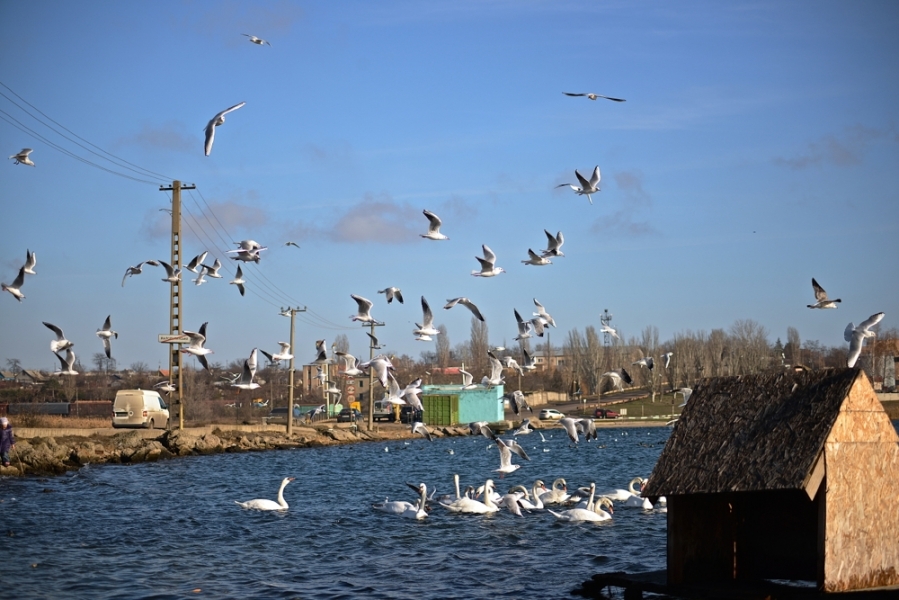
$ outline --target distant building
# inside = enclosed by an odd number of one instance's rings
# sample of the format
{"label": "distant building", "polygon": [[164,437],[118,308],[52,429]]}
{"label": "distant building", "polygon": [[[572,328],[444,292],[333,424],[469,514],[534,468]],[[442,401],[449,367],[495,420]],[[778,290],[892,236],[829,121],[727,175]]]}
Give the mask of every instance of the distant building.
{"label": "distant building", "polygon": [[545,350],[537,350],[532,353],[535,363],[537,372],[541,372],[545,370],[552,370],[565,368],[570,362],[567,356],[562,353],[561,349],[554,349],[550,352]]}

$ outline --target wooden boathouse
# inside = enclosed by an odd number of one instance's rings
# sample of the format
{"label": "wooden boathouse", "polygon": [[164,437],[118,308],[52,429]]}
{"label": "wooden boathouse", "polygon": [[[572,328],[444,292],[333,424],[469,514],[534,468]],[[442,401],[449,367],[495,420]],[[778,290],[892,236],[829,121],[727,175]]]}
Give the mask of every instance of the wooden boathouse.
{"label": "wooden boathouse", "polygon": [[666,496],[668,505],[667,584],[674,587],[701,583],[724,582],[753,584],[765,580],[813,580],[821,592],[840,592],[899,585],[899,438],[864,372],[859,369],[828,369],[709,379],[695,387],[642,494],[651,498]]}

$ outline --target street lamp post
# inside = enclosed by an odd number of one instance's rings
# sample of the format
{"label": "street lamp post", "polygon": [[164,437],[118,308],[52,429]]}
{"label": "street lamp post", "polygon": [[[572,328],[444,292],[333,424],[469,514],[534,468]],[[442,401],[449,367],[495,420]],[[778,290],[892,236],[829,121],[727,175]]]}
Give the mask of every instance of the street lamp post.
{"label": "street lamp post", "polygon": [[295,375],[294,362],[294,356],[296,352],[295,345],[295,316],[297,312],[305,312],[307,308],[289,307],[286,309],[282,309],[279,314],[290,317],[290,336],[289,336],[291,352],[291,357],[289,363],[289,385],[287,415],[287,426],[286,431],[288,436],[292,436],[294,396],[294,379]]}
{"label": "street lamp post", "polygon": [[[372,432],[374,428],[374,422],[373,411],[374,401],[373,388],[374,376],[373,369],[369,369],[369,387],[368,392],[369,398],[368,407],[367,430]],[[376,347],[375,327],[385,325],[385,323],[373,321],[367,324],[370,328],[369,338],[370,340],[370,350],[369,361],[373,360]],[[363,326],[367,325],[363,322]],[[380,348],[380,344],[376,345]]]}

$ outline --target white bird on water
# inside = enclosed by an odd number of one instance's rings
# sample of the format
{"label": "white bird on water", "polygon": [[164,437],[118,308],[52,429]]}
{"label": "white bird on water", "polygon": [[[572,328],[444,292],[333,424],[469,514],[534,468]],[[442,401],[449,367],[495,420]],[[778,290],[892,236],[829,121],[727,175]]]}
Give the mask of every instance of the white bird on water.
{"label": "white bird on water", "polygon": [[9,157],[9,159],[13,159],[15,164],[23,164],[27,166],[35,166],[34,162],[28,156],[34,151],[30,148],[24,148],[19,152]]}
{"label": "white bird on water", "polygon": [[56,334],[56,339],[51,341],[50,346],[51,351],[54,353],[71,347],[74,345],[72,341],[67,340],[62,329],[59,327],[47,322],[43,322],[44,325]]}
{"label": "white bird on water", "polygon": [[590,202],[592,205],[592,194],[601,191],[599,186],[601,177],[600,168],[596,166],[589,181],[582,176],[576,169],[575,172],[576,176],[580,184],[580,187],[570,183],[565,183],[557,185],[556,188],[568,186],[579,195],[587,195]]}
{"label": "white bird on water", "polygon": [[8,292],[20,302],[25,298],[24,294],[21,291],[21,287],[24,283],[25,275],[25,266],[21,267],[17,276],[11,284],[1,283],[0,288],[4,291]]}
{"label": "white bird on water", "polygon": [[127,278],[133,275],[138,275],[142,273],[142,269],[144,264],[148,264],[154,266],[159,266],[159,262],[153,259],[145,261],[139,263],[135,266],[131,266],[127,268],[121,284],[123,287]]}
{"label": "white bird on water", "polygon": [[425,209],[423,213],[429,221],[429,228],[427,234],[420,234],[420,237],[433,240],[448,240],[450,239],[439,231],[442,224],[441,219],[433,213]]}
{"label": "white bird on water", "polygon": [[258,45],[267,45],[271,46],[270,42],[269,42],[254,35],[246,34],[241,34],[248,37],[248,41]]}
{"label": "white bird on water", "polygon": [[114,337],[117,339],[118,333],[111,329],[111,315],[106,317],[106,319],[102,328],[97,330],[96,335],[101,338],[107,358],[111,358],[111,338]]}
{"label": "white bird on water", "polygon": [[477,277],[492,277],[505,272],[504,268],[495,266],[496,259],[496,255],[489,247],[484,244],[482,247],[484,257],[475,257],[481,265],[481,271],[472,271],[471,274]]}
{"label": "white bird on water", "polygon": [[849,368],[854,367],[863,347],[864,340],[877,335],[871,329],[884,318],[885,312],[880,312],[871,316],[856,327],[851,321],[844,331],[844,339],[850,343],[849,354],[847,364]]}
{"label": "white bird on water", "polygon": [[277,502],[266,499],[256,499],[243,502],[235,501],[235,503],[246,509],[269,511],[274,510],[287,510],[289,507],[283,496],[283,492],[285,488],[290,482],[296,479],[293,477],[287,477],[282,480],[277,497]]}
{"label": "white bird on water", "polygon": [[837,308],[837,304],[841,302],[841,299],[829,299],[826,292],[813,277],[812,279],[812,285],[816,300],[816,303],[807,305],[808,308],[817,309],[826,309]]}
{"label": "white bird on water", "polygon": [[244,106],[247,102],[240,102],[240,103],[222,111],[217,114],[210,120],[205,128],[205,155],[209,156],[211,152],[215,134],[215,128],[225,123],[225,115]]}
{"label": "white bird on water", "polygon": [[594,101],[601,98],[616,102],[625,102],[626,100],[624,99],[606,96],[594,93],[573,93],[563,92],[563,94],[573,97],[586,97]]}
{"label": "white bird on water", "polygon": [[245,289],[244,287],[245,281],[243,278],[241,267],[238,265],[235,278],[228,283],[233,284],[237,286],[237,288],[243,297],[245,293]]}

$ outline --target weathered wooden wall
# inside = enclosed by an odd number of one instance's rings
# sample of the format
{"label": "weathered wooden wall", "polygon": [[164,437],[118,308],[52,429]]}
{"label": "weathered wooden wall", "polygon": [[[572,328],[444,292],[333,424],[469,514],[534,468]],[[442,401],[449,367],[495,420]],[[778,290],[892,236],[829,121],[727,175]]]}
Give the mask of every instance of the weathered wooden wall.
{"label": "weathered wooden wall", "polygon": [[859,377],[851,389],[825,444],[826,476],[826,537],[824,544],[823,586],[826,591],[833,592],[889,585],[899,585],[899,437],[865,376]]}

